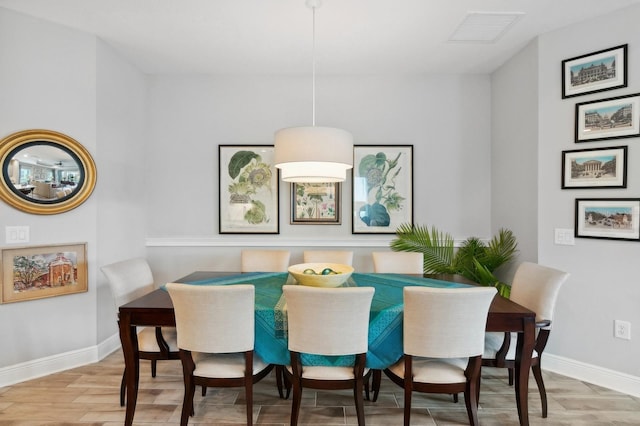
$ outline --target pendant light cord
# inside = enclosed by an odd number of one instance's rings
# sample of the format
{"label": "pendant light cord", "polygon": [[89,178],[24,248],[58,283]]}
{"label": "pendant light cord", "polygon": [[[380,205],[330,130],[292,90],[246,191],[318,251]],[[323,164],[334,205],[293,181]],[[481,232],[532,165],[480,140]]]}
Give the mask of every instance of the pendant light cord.
{"label": "pendant light cord", "polygon": [[316,89],[315,85],[316,75],[316,69],[315,46],[315,14],[316,8],[315,4],[312,8],[312,22],[313,20],[312,29],[313,33],[312,40],[312,126],[316,127],[315,126],[315,105]]}

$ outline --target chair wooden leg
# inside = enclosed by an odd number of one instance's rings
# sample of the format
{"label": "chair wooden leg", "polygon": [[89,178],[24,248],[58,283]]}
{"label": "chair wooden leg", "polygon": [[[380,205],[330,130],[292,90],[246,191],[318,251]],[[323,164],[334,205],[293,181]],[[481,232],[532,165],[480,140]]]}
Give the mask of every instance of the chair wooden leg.
{"label": "chair wooden leg", "polygon": [[247,426],[252,426],[253,416],[253,399],[252,380],[250,376],[245,383],[246,412],[247,418]]}
{"label": "chair wooden leg", "polygon": [[382,370],[376,370],[378,369],[372,371],[372,395],[373,393],[372,400],[374,402],[376,402],[378,398],[381,385],[381,382]]}
{"label": "chair wooden leg", "polygon": [[120,406],[124,408],[125,402],[126,380],[126,367],[125,369],[122,378],[121,382],[120,391]]}
{"label": "chair wooden leg", "polygon": [[514,369],[512,368],[508,368],[508,382],[509,386],[513,386],[514,384]]}
{"label": "chair wooden leg", "polygon": [[453,401],[454,403],[458,403],[459,402],[459,398],[457,393],[453,394]]}
{"label": "chair wooden leg", "polygon": [[156,377],[157,365],[157,360],[151,360],[151,374],[154,379]]}
{"label": "chair wooden leg", "polygon": [[411,407],[412,395],[412,389],[407,389],[407,387],[405,387],[404,392],[404,426],[410,426]]}
{"label": "chair wooden leg", "polygon": [[356,379],[354,386],[354,398],[357,417],[358,423],[359,426],[365,426],[364,408],[363,389],[363,380],[362,375]]}
{"label": "chair wooden leg", "polygon": [[543,379],[540,366],[539,364],[532,367],[532,371],[536,381],[540,395],[542,407],[542,417],[547,419],[547,397]]}
{"label": "chair wooden leg", "polygon": [[187,426],[189,417],[194,415],[194,408],[193,403],[195,391],[195,385],[193,382],[193,376],[189,377],[185,377],[185,390],[181,415],[181,426]]}
{"label": "chair wooden leg", "polygon": [[203,385],[202,387],[201,394],[203,397],[206,396],[207,392],[207,387]]}
{"label": "chair wooden leg", "polygon": [[297,426],[301,402],[302,392],[302,387],[300,381],[294,377],[293,380],[295,381],[292,383],[293,389],[291,419],[290,426]]}
{"label": "chair wooden leg", "polygon": [[281,399],[285,399],[284,396],[283,388],[284,372],[284,366],[280,365],[276,365],[275,370],[277,388],[279,396]]}

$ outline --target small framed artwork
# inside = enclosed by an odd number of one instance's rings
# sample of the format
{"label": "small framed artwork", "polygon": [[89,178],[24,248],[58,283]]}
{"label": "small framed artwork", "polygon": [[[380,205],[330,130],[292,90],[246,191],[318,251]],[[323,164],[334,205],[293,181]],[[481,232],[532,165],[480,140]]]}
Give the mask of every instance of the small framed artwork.
{"label": "small framed artwork", "polygon": [[627,146],[619,146],[609,148],[599,148],[587,150],[571,150],[562,152],[562,189],[579,188],[627,188]]}
{"label": "small framed artwork", "polygon": [[618,199],[576,199],[575,214],[575,237],[640,241],[640,228],[639,224],[640,206],[640,199],[630,198],[622,198]]}
{"label": "small framed artwork", "polygon": [[279,187],[278,172],[273,163],[274,145],[219,145],[219,234],[242,234],[246,233],[279,234]]}
{"label": "small framed artwork", "polygon": [[340,211],[340,183],[291,183],[291,224],[341,224]]}
{"label": "small framed artwork", "polygon": [[627,52],[628,44],[618,46],[579,56],[562,61],[562,99],[586,94],[627,87]]}
{"label": "small framed artwork", "polygon": [[352,234],[394,234],[399,224],[413,224],[413,145],[403,145],[377,146],[371,145],[354,145],[354,167],[352,173],[352,184],[353,190],[352,197],[353,205]]}
{"label": "small framed artwork", "polygon": [[576,104],[575,110],[576,116],[575,143],[640,136],[640,93],[631,95],[623,96]]}
{"label": "small framed artwork", "polygon": [[1,265],[2,271],[2,303],[8,303],[39,299],[76,293],[86,292],[88,288],[86,250],[86,243],[77,243],[62,245],[34,246],[2,249]]}

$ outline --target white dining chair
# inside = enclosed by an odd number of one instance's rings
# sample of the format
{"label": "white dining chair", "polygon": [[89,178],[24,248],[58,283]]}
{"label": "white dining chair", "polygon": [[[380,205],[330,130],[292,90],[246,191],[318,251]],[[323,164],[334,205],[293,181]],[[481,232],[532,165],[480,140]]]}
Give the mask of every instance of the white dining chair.
{"label": "white dining chair", "polygon": [[396,384],[404,388],[404,426],[410,425],[412,395],[413,391],[427,393],[443,393],[455,395],[459,392],[464,392],[468,418],[471,425],[478,425],[477,405],[486,322],[490,305],[497,292],[494,287],[448,288],[435,288],[416,286],[403,288],[404,303],[403,338],[404,357],[386,370],[385,374]]}
{"label": "white dining chair", "polygon": [[[536,312],[536,321],[537,335],[531,362],[532,370],[541,398],[542,412],[542,417],[547,418],[547,397],[541,370],[541,358],[550,334],[557,296],[562,285],[569,277],[569,273],[530,262],[522,262],[517,269],[511,286],[510,300]],[[483,357],[483,366],[508,368],[509,385],[513,385],[517,339],[517,333],[508,333],[486,332],[485,351]]]}
{"label": "white dining chair", "polygon": [[[369,369],[365,367],[367,350],[370,308],[375,289],[371,287],[327,288],[320,288],[297,285],[283,285],[283,291],[287,305],[288,344],[292,364],[284,369],[288,382],[293,388],[293,398],[290,425],[297,426],[301,402],[303,387],[319,389],[353,389],[358,425],[365,426],[363,393],[365,380],[368,381]],[[347,366],[324,366],[302,365],[301,355],[306,353],[331,356],[340,355],[355,355],[354,364]]]}
{"label": "white dining chair", "polygon": [[332,263],[343,264],[351,266],[353,262],[353,251],[329,250],[308,250],[303,252],[303,263]]}
{"label": "white dining chair", "polygon": [[[134,299],[155,290],[154,278],[150,266],[144,258],[133,258],[103,266],[101,269],[107,278],[116,309]],[[174,327],[149,327],[145,328],[139,327],[137,331],[137,336],[140,359],[151,360],[151,376],[156,378],[157,360],[179,360],[179,355],[176,338],[176,331]],[[120,405],[124,406],[126,385],[125,381],[126,369],[122,377],[120,393]]]}
{"label": "white dining chair", "polygon": [[254,352],[254,332],[255,322],[254,315],[255,289],[253,285],[243,284],[220,286],[201,286],[168,282],[166,286],[174,306],[177,332],[177,341],[183,366],[184,396],[181,417],[181,426],[186,426],[190,415],[194,414],[193,400],[196,384],[205,387],[244,387],[246,403],[246,424],[250,426],[253,422],[253,385],[268,375],[273,366],[266,363]]}
{"label": "white dining chair", "polygon": [[374,267],[374,272],[381,273],[393,273],[416,274],[423,274],[423,254],[415,252],[397,252],[388,251],[384,252],[372,252],[373,263]]}
{"label": "white dining chair", "polygon": [[290,259],[290,252],[286,250],[254,250],[246,249],[241,251],[241,272],[286,272],[288,268]]}

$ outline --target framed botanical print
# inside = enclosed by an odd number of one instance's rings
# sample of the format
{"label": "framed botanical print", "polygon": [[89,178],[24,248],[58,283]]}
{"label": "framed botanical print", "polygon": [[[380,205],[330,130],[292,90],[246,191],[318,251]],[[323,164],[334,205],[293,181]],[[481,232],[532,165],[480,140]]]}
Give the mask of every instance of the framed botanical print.
{"label": "framed botanical print", "polygon": [[413,145],[390,145],[386,146],[364,145],[354,145],[354,165],[352,173],[352,184],[353,188],[352,197],[353,205],[352,234],[394,234],[399,224],[413,224]]}
{"label": "framed botanical print", "polygon": [[279,186],[278,173],[273,162],[274,149],[273,145],[219,145],[219,234],[241,234],[246,233],[279,234]]}
{"label": "framed botanical print", "polygon": [[291,224],[340,224],[340,183],[291,183]]}

